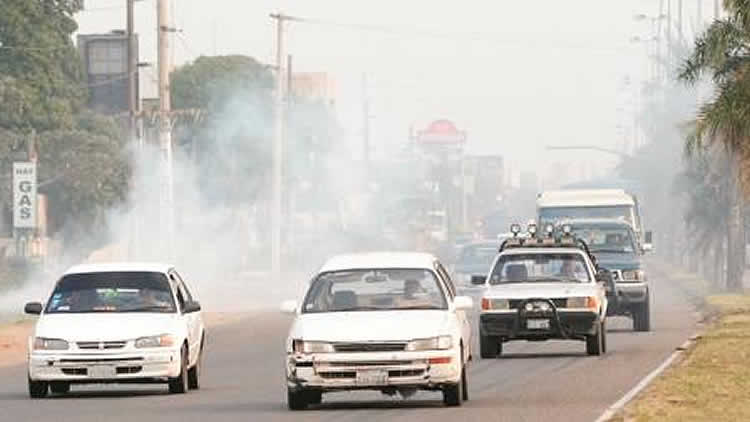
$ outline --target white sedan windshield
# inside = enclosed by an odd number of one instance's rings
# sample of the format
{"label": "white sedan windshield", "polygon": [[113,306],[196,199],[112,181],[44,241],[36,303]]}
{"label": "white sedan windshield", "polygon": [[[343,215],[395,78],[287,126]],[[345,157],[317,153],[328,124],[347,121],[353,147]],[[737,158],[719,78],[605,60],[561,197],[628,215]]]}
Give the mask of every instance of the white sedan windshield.
{"label": "white sedan windshield", "polygon": [[447,309],[447,304],[444,294],[433,272],[428,270],[414,269],[374,269],[370,270],[349,270],[323,273],[313,281],[302,308],[302,313],[361,311],[402,310],[411,309]]}
{"label": "white sedan windshield", "polygon": [[521,283],[528,282],[586,282],[590,281],[590,275],[587,269],[585,261],[581,255],[572,253],[545,254],[539,253],[530,253],[526,254],[512,254],[501,256],[492,271],[489,284]]}

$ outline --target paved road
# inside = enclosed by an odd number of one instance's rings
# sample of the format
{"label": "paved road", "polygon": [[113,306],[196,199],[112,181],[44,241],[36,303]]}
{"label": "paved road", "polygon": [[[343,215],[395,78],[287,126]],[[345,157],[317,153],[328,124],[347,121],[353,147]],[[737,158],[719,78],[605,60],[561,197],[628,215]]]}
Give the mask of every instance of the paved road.
{"label": "paved road", "polygon": [[593,420],[661,362],[694,331],[697,319],[682,292],[664,278],[659,279],[653,267],[651,271],[655,296],[652,318],[653,331],[649,333],[633,333],[627,320],[610,320],[608,337],[609,353],[603,357],[587,357],[582,342],[514,343],[506,346],[507,356],[496,360],[475,360],[469,374],[471,400],[460,408],[443,408],[438,393],[421,393],[407,400],[382,396],[378,393],[340,393],[325,396],[323,405],[305,412],[288,412],[285,405],[282,346],[289,320],[274,313],[264,313],[251,320],[216,328],[211,332],[209,353],[206,357],[201,390],[180,396],[167,395],[161,386],[110,386],[98,391],[90,387],[74,387],[71,395],[33,401],[27,398],[24,367],[0,370],[0,420],[111,421],[150,420],[171,421],[400,421],[429,420],[500,421]]}

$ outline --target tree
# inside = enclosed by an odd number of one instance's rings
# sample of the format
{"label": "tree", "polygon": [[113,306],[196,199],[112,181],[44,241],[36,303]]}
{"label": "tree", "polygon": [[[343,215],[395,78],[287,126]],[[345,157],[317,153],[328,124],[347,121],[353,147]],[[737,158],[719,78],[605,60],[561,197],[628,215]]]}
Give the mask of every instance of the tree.
{"label": "tree", "polygon": [[[48,195],[50,234],[62,233],[69,246],[96,233],[99,240],[105,232],[104,213],[113,205],[124,200],[128,187],[129,165],[120,130],[113,118],[92,114],[85,109],[87,91],[77,51],[72,41],[72,35],[77,29],[73,15],[84,7],[82,0],[4,0],[0,17],[0,143],[0,180],[6,181],[10,174],[13,161],[27,160],[28,143],[33,137],[38,153],[39,192]],[[10,227],[10,198],[9,183],[3,183],[0,192],[2,226]]]}
{"label": "tree", "polygon": [[730,158],[729,217],[727,226],[728,234],[728,244],[727,287],[734,290],[741,289],[745,263],[744,206],[743,194],[750,192],[750,173],[746,170],[750,164],[750,76],[748,72],[750,64],[750,3],[746,0],[724,0],[728,17],[714,22],[695,42],[694,48],[684,65],[679,77],[684,83],[693,84],[709,73],[716,86],[716,96],[702,106],[695,121],[693,134],[686,140],[686,151],[690,154],[703,150],[705,146],[717,143],[723,146]]}

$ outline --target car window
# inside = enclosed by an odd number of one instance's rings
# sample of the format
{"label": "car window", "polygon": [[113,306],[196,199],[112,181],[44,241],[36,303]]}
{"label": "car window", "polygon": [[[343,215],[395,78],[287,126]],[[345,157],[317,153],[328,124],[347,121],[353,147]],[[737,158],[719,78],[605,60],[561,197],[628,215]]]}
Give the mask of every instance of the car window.
{"label": "car window", "polygon": [[169,282],[164,274],[156,272],[99,272],[97,273],[70,274],[63,277],[57,284],[47,304],[45,313],[142,312],[164,312],[171,313],[176,311]]}
{"label": "car window", "polygon": [[189,302],[194,300],[192,295],[187,285],[178,273],[174,269],[170,275],[175,281],[177,283],[178,289],[182,291],[182,294],[185,301]]}
{"label": "car window", "polygon": [[581,254],[573,253],[521,253],[503,255],[499,257],[492,271],[490,278],[490,284],[522,283],[527,282],[590,282],[591,276],[586,261]]}
{"label": "car window", "polygon": [[302,308],[302,313],[357,311],[377,311],[423,309],[447,309],[446,294],[434,271],[423,269],[363,269],[359,270],[347,270],[324,273],[314,279],[304,301]]}
{"label": "car window", "polygon": [[626,227],[608,227],[586,226],[574,226],[573,231],[577,237],[585,241],[591,252],[618,253],[634,253],[636,250],[636,241],[630,228]]}

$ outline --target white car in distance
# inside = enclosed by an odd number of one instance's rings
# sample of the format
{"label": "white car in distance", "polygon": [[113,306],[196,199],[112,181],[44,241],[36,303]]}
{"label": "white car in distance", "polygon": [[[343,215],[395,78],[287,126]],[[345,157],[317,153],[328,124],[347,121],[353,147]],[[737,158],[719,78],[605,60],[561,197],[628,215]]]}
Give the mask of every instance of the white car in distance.
{"label": "white car in distance", "polygon": [[389,395],[400,394],[406,398],[418,390],[442,391],[445,405],[458,406],[468,398],[466,368],[471,355],[471,329],[465,312],[473,307],[471,298],[456,295],[454,286],[443,266],[433,255],[421,253],[364,253],[338,256],[329,260],[312,280],[301,303],[287,301],[282,304],[282,311],[296,315],[286,343],[288,403],[290,410],[300,410],[321,403],[323,393],[350,390],[376,390]]}
{"label": "white car in distance", "polygon": [[35,302],[26,304],[25,313],[40,315],[29,341],[28,366],[28,388],[31,398],[44,398],[48,393],[63,394],[69,392],[72,384],[137,383],[168,383],[170,393],[184,393],[191,389],[198,389],[205,334],[200,305],[192,295],[186,284],[174,268],[165,264],[96,264],[76,266],[67,271],[56,284],[46,304]]}

